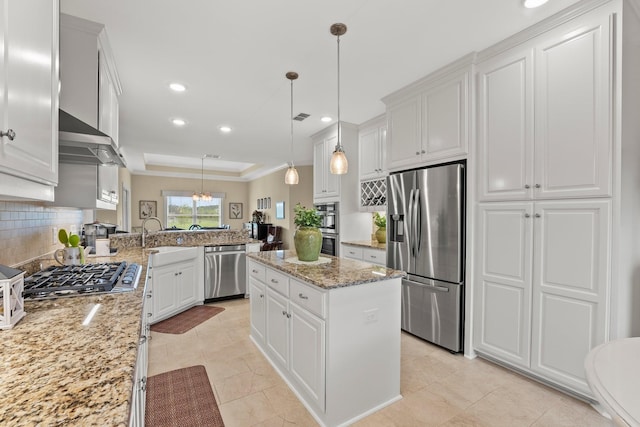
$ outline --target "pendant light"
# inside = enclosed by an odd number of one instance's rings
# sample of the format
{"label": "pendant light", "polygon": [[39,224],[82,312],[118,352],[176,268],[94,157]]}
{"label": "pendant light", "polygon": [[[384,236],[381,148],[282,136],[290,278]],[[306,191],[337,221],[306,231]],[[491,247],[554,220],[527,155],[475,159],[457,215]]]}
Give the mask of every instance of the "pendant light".
{"label": "pendant light", "polygon": [[291,109],[290,113],[291,129],[291,161],[285,175],[285,184],[294,185],[298,184],[299,180],[298,173],[294,165],[293,160],[293,99],[293,81],[298,78],[298,73],[291,71],[286,73],[286,78],[290,80],[291,92]]}
{"label": "pendant light", "polygon": [[330,32],[337,37],[337,93],[338,97],[337,108],[337,143],[331,158],[330,165],[330,172],[333,174],[346,174],[348,171],[348,162],[344,150],[342,146],[341,135],[340,106],[340,36],[345,34],[347,29],[346,25],[341,23],[335,23],[330,28]]}
{"label": "pendant light", "polygon": [[195,201],[208,201],[212,200],[212,196],[208,193],[204,193],[203,186],[204,188],[204,159],[209,156],[205,154],[202,158],[201,165],[202,163],[201,170],[201,191],[200,193],[194,192],[191,198]]}

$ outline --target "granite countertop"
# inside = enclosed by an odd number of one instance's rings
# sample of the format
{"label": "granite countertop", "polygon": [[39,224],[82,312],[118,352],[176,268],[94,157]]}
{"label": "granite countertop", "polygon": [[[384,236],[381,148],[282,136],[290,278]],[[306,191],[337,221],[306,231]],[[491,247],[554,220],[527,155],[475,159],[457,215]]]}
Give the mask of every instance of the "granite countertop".
{"label": "granite countertop", "polygon": [[[148,232],[145,237],[145,244],[147,248],[163,246],[201,246],[232,245],[256,243],[260,243],[262,241],[250,238],[247,230],[177,230],[173,231],[166,231]],[[110,246],[113,248],[125,249],[129,248],[133,249],[142,247],[141,233],[117,233],[110,236]]]}
{"label": "granite countertop", "polygon": [[369,248],[384,250],[386,250],[386,243],[379,243],[379,242],[375,240],[370,240],[372,241],[342,241],[341,243],[345,245],[349,245],[354,246]]}
{"label": "granite countertop", "polygon": [[396,278],[404,277],[407,273],[362,261],[335,257],[321,254],[317,262],[302,262],[298,260],[295,251],[285,250],[250,253],[246,254],[249,258],[265,264],[315,286],[325,289],[330,289],[349,286],[358,285]]}
{"label": "granite countertop", "polygon": [[[139,263],[143,268],[138,288],[132,292],[25,302],[26,316],[10,330],[0,331],[2,351],[0,357],[0,425],[22,426],[43,425],[105,425],[128,426],[134,373],[141,327],[142,300],[149,251],[136,248],[119,250],[116,256],[92,258],[91,263],[123,261]],[[96,303],[100,305],[92,321],[86,327],[81,324]],[[48,264],[46,256],[41,262]]]}

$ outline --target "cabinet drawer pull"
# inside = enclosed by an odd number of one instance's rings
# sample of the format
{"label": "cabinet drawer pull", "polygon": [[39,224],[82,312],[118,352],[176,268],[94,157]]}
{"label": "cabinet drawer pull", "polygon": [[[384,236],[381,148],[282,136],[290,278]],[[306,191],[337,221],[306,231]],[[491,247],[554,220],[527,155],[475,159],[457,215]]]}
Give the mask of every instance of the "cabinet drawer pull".
{"label": "cabinet drawer pull", "polygon": [[537,189],[541,188],[541,185],[540,184],[535,184],[535,188],[539,188]]}
{"label": "cabinet drawer pull", "polygon": [[307,298],[309,297],[301,293],[299,293],[299,298],[305,300],[309,299]]}
{"label": "cabinet drawer pull", "polygon": [[0,131],[0,138],[7,136],[10,141],[12,141],[15,139],[16,135],[15,131],[12,129],[8,129],[6,132],[1,130]]}
{"label": "cabinet drawer pull", "polygon": [[271,282],[276,284],[280,282],[279,281],[274,279],[271,279]]}
{"label": "cabinet drawer pull", "polygon": [[264,294],[260,294],[260,296],[259,294],[260,298],[264,298]]}
{"label": "cabinet drawer pull", "polygon": [[421,153],[424,154],[427,152],[425,150],[421,150]]}
{"label": "cabinet drawer pull", "polygon": [[152,298],[152,296],[149,292],[146,296],[146,298]]}
{"label": "cabinet drawer pull", "polygon": [[153,315],[153,313],[147,313],[147,317],[152,317]]}
{"label": "cabinet drawer pull", "polygon": [[524,187],[525,189],[529,189],[530,187],[530,185],[529,184],[525,184]]}
{"label": "cabinet drawer pull", "polygon": [[524,216],[525,218],[529,218],[530,216],[530,214],[529,213],[525,213]]}
{"label": "cabinet drawer pull", "polygon": [[415,154],[418,155],[421,153],[418,151],[417,150]]}
{"label": "cabinet drawer pull", "polygon": [[540,218],[542,216],[538,213],[536,213],[535,216],[536,218]]}
{"label": "cabinet drawer pull", "polygon": [[282,315],[286,315],[287,314],[286,311],[283,310],[282,313]]}
{"label": "cabinet drawer pull", "polygon": [[259,271],[255,269],[253,269],[252,272],[253,273],[257,274]]}
{"label": "cabinet drawer pull", "polygon": [[375,259],[378,257],[374,255],[370,255],[370,258]]}

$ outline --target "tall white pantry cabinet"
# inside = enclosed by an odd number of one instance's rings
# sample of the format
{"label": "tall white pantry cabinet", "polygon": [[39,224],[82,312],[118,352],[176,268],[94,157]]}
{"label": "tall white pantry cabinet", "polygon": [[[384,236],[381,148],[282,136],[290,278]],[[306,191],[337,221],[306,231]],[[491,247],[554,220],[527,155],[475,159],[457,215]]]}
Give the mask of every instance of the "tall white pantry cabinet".
{"label": "tall white pantry cabinet", "polygon": [[476,353],[516,368],[574,394],[592,399],[584,374],[584,360],[589,350],[601,343],[616,338],[640,335],[640,253],[639,249],[640,233],[640,89],[640,5],[636,0],[584,1],[478,54],[477,72],[476,149],[476,193],[473,344]]}

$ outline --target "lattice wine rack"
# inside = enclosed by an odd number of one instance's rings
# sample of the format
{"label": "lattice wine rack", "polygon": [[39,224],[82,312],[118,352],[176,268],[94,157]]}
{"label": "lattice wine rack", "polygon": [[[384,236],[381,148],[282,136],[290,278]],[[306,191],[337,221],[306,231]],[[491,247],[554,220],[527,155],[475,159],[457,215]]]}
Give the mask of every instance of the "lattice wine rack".
{"label": "lattice wine rack", "polygon": [[24,281],[24,272],[8,267],[0,266],[0,295],[0,329],[11,329],[25,316],[23,295]]}
{"label": "lattice wine rack", "polygon": [[360,190],[361,206],[366,207],[386,206],[386,179],[380,179],[368,181],[364,181],[360,183]]}

